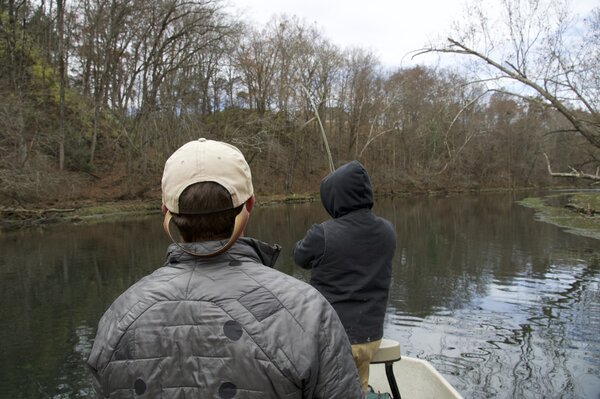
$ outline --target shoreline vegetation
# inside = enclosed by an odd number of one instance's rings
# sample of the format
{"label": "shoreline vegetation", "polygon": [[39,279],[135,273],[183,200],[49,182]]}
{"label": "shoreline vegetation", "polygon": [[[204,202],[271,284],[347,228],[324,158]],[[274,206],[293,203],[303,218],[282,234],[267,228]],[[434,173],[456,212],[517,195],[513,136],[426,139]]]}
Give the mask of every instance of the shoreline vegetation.
{"label": "shoreline vegetation", "polygon": [[[73,224],[90,224],[132,219],[158,214],[160,210],[160,198],[149,200],[119,200],[103,202],[90,201],[68,204],[63,208],[38,206],[13,208],[0,205],[0,233],[29,228],[68,223]],[[528,197],[516,203],[535,210],[535,219],[556,225],[574,234],[600,239],[600,191],[573,189],[565,189],[541,196]],[[300,194],[258,196],[257,205],[261,207],[279,204],[299,203],[316,201],[319,197],[317,193],[304,193]],[[425,193],[379,193],[378,197],[402,197],[422,195],[446,195],[463,193],[467,191],[433,191]],[[478,190],[478,192],[498,192],[501,190]]]}
{"label": "shoreline vegetation", "polygon": [[600,191],[580,191],[576,190],[570,191],[555,192],[541,197],[529,197],[517,202],[521,205],[535,209],[535,218],[540,221],[553,224],[571,233],[600,240]]}
{"label": "shoreline vegetation", "polygon": [[[66,223],[77,224],[91,224],[119,220],[133,219],[160,213],[160,199],[136,199],[134,200],[118,200],[102,202],[87,201],[81,202],[74,202],[64,207],[45,207],[33,205],[29,207],[12,207],[0,206],[0,233],[10,231],[34,227],[41,227],[50,225]],[[267,206],[279,203],[287,203],[310,202],[318,198],[318,194],[291,194],[286,196],[280,195],[273,195],[262,197],[256,201],[258,206]]]}

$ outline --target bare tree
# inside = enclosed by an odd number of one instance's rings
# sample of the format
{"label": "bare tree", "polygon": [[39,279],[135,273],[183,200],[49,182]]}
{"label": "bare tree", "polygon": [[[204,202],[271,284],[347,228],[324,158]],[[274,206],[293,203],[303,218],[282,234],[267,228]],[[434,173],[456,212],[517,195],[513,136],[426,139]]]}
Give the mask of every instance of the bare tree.
{"label": "bare tree", "polygon": [[[585,21],[570,15],[568,1],[538,0],[501,0],[502,19],[498,20],[489,20],[484,11],[498,3],[485,0],[467,6],[471,15],[466,25],[462,24],[457,30],[457,36],[448,38],[447,45],[431,46],[422,50],[419,54],[432,52],[456,54],[474,60],[474,81],[487,83],[492,88],[556,110],[567,120],[570,127],[562,132],[582,135],[592,147],[600,149],[600,116],[599,109],[600,81],[598,75],[600,68],[600,8],[595,8]],[[553,173],[548,158],[548,168],[553,176],[586,178],[600,181],[600,175],[574,169],[567,173]]]}
{"label": "bare tree", "polygon": [[63,0],[57,0],[57,33],[58,49],[57,53],[58,59],[59,81],[59,131],[58,135],[59,141],[59,146],[58,150],[59,156],[59,170],[64,170],[65,156],[65,142],[66,138],[65,125],[65,97],[66,75],[65,67],[66,61],[65,40],[65,9]]}
{"label": "bare tree", "polygon": [[241,74],[242,83],[246,90],[246,94],[251,108],[257,111],[259,115],[264,115],[266,111],[270,107],[274,97],[274,90],[273,85],[277,71],[276,67],[280,49],[277,45],[267,29],[260,31],[254,29],[250,29],[248,35],[238,48],[235,56],[236,60],[236,66]]}
{"label": "bare tree", "polygon": [[94,107],[93,122],[89,160],[90,165],[94,164],[101,115],[104,111],[122,108],[122,96],[125,91],[122,85],[121,63],[127,64],[127,51],[137,31],[130,28],[136,23],[136,2],[115,0],[85,0],[80,5],[79,13],[80,19],[79,34],[80,38],[77,48],[77,59],[80,65],[77,70],[81,71],[81,75],[77,77],[83,94],[92,98]]}
{"label": "bare tree", "polygon": [[380,62],[372,53],[358,48],[346,50],[344,66],[337,89],[337,99],[340,112],[336,122],[341,130],[338,134],[346,139],[347,147],[347,152],[341,155],[345,158],[357,158],[359,153],[361,135],[368,133],[370,116],[374,104],[373,100],[379,95],[380,85]]}

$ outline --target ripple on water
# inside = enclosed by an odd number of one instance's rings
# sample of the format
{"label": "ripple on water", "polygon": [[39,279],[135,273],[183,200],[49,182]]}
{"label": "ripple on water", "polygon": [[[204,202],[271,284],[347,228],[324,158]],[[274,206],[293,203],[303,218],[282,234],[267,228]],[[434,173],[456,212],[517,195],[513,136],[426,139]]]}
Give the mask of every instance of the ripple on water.
{"label": "ripple on water", "polygon": [[387,314],[386,335],[401,342],[403,354],[428,360],[467,398],[529,398],[546,397],[597,398],[600,390],[600,276],[583,263],[563,264],[555,261],[544,274],[526,273],[515,275],[513,279],[491,279],[487,290],[461,309],[436,308],[433,314],[418,317],[395,309]]}

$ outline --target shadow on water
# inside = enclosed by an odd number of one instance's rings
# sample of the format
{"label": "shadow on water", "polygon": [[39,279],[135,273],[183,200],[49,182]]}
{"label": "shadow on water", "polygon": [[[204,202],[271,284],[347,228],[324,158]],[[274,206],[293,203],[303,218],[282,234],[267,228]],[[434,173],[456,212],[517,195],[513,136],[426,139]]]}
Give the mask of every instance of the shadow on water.
{"label": "shadow on water", "polygon": [[[377,201],[375,212],[391,220],[396,225],[398,244],[384,335],[401,342],[403,353],[427,359],[467,398],[535,398],[542,397],[599,398],[600,391],[600,295],[600,242],[566,233],[554,226],[535,221],[531,210],[515,204],[512,194],[386,199]],[[108,305],[131,284],[161,265],[168,242],[162,233],[159,216],[134,222],[105,224],[92,226],[57,226],[43,230],[32,230],[0,236],[0,357],[0,398],[68,398],[89,397],[91,384],[84,362],[90,350],[98,320]],[[248,235],[284,246],[276,268],[305,281],[310,275],[294,265],[290,253],[293,243],[302,237],[309,226],[328,218],[317,202],[256,208],[247,231]]]}

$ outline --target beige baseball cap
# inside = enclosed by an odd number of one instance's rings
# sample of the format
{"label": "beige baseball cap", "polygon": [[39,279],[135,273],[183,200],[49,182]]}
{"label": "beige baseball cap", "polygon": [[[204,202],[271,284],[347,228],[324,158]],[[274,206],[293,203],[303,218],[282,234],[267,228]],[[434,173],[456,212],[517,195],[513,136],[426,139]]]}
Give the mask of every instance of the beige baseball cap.
{"label": "beige baseball cap", "polygon": [[170,230],[170,223],[172,219],[172,213],[180,214],[203,214],[222,211],[223,209],[216,210],[208,209],[180,209],[179,198],[182,192],[190,185],[201,182],[214,182],[219,184],[230,192],[234,208],[246,203],[253,195],[253,189],[250,169],[242,153],[235,146],[222,142],[200,138],[200,139],[186,143],[173,153],[165,163],[161,184],[162,188],[162,201],[167,209],[163,222],[163,228],[172,241],[184,251],[198,257],[212,257],[220,254],[228,250],[242,234],[249,218],[249,212],[246,206],[242,206],[242,211],[237,215],[231,237],[222,247],[212,253],[200,253],[194,252],[178,243],[173,237]]}
{"label": "beige baseball cap", "polygon": [[245,203],[253,194],[251,171],[242,153],[235,146],[222,142],[200,138],[200,139],[186,143],[173,153],[165,163],[162,179],[162,202],[171,213],[210,213],[212,210],[187,210],[179,208],[179,198],[182,192],[190,185],[201,182],[214,182],[219,184],[229,191],[233,203],[233,207],[237,207]]}

